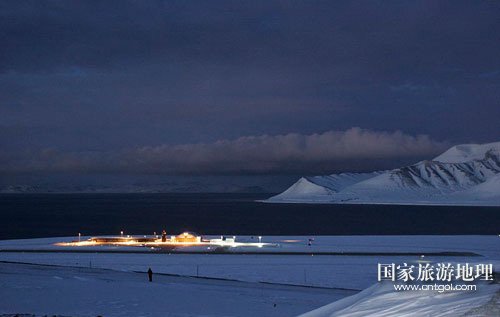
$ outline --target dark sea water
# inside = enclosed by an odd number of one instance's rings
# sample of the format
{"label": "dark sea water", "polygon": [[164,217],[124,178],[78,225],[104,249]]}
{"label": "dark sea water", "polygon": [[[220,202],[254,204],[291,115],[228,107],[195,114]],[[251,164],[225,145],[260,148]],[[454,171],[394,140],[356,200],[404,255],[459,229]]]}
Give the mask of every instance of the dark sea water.
{"label": "dark sea water", "polygon": [[201,234],[256,235],[375,235],[426,234],[500,234],[500,207],[405,206],[389,205],[321,205],[299,204],[267,204],[254,201],[271,196],[262,194],[5,194],[0,196],[0,239],[6,239],[74,235],[80,232],[84,235],[118,234],[122,228],[128,234],[147,234],[161,231],[164,227],[169,234],[176,233],[186,230],[197,232]]}

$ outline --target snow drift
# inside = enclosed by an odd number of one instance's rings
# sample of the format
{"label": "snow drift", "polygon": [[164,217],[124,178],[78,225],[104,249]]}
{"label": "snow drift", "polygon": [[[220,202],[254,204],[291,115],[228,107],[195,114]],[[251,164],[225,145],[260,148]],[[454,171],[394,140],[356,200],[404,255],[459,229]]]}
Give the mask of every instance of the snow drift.
{"label": "snow drift", "polygon": [[284,192],[267,200],[267,202],[326,203],[376,203],[399,204],[436,204],[459,205],[483,205],[500,206],[500,142],[485,144],[470,144],[454,146],[434,159],[419,162],[413,165],[386,171],[381,171],[370,173],[345,173],[325,176],[303,177]]}
{"label": "snow drift", "polygon": [[478,317],[499,316],[500,285],[493,283],[477,283],[477,291],[452,291],[440,293],[436,291],[414,291],[398,292],[394,291],[394,284],[388,283],[380,283],[372,286],[355,295],[342,299],[299,316],[300,317],[360,317],[369,316],[376,317],[399,316],[439,316],[443,317],[462,316],[474,316]]}

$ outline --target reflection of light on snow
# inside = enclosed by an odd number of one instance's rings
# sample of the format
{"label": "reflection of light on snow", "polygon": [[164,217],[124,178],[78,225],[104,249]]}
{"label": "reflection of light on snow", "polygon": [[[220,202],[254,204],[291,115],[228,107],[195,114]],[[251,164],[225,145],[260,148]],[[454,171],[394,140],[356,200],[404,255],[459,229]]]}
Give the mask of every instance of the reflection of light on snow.
{"label": "reflection of light on snow", "polygon": [[259,237],[259,242],[240,242],[236,241],[236,235],[229,238],[223,236],[219,239],[202,240],[201,237],[187,232],[184,232],[177,236],[171,236],[171,238],[164,241],[155,236],[148,238],[147,236],[135,237],[128,235],[125,237],[121,235],[118,237],[93,237],[87,240],[81,241],[81,237],[80,235],[78,241],[56,243],[53,245],[62,246],[80,247],[91,246],[121,246],[142,247],[146,247],[153,250],[157,248],[166,247],[181,247],[202,246],[206,246],[207,250],[211,250],[211,247],[224,247],[228,248],[249,247],[261,248],[267,246],[277,246],[276,244],[260,242],[263,237]]}
{"label": "reflection of light on snow", "polygon": [[95,242],[90,240],[84,240],[86,241],[65,242],[55,243],[55,245],[60,246],[90,246],[99,245]]}

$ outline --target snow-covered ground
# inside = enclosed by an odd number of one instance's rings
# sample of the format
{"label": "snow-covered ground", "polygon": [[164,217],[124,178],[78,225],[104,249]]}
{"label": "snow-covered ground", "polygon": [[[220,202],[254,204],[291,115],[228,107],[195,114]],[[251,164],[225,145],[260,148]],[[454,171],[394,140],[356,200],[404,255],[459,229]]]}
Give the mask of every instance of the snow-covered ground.
{"label": "snow-covered ground", "polygon": [[282,203],[338,203],[361,204],[410,204],[433,205],[459,205],[500,206],[500,142],[485,144],[473,144],[457,145],[435,158],[392,170],[369,173],[346,173],[323,176],[303,177],[281,194],[270,198],[265,202]]}
{"label": "snow-covered ground", "polygon": [[0,264],[0,313],[35,313],[40,315],[87,316],[122,316],[126,317],[155,316],[293,316],[315,308],[337,298],[341,298],[348,294],[344,291],[265,285],[253,283],[209,280],[155,275],[152,283],[148,282],[146,274],[111,270],[55,267],[12,264]]}
{"label": "snow-covered ground", "polygon": [[[142,250],[141,253],[121,253],[114,247],[95,247],[89,253],[73,248],[67,249],[52,245],[56,242],[71,241],[75,237],[0,241],[0,313],[19,313],[56,314],[72,316],[95,316],[100,313],[109,316],[289,316],[301,314],[373,286],[377,291],[363,292],[363,300],[357,300],[351,310],[378,301],[374,307],[384,307],[382,300],[404,309],[404,297],[421,296],[417,301],[422,302],[430,295],[437,304],[442,296],[409,292],[392,293],[377,281],[377,263],[438,263],[442,262],[461,263],[493,263],[495,267],[500,267],[500,236],[314,236],[313,246],[307,246],[308,237],[301,236],[283,237],[262,237],[265,242],[279,243],[279,247],[269,248],[269,254],[177,254],[152,252],[146,248],[125,248],[124,251]],[[155,273],[171,274],[167,276],[155,275],[154,285],[145,282],[145,272],[150,266]],[[479,294],[460,295],[470,299]],[[327,314],[310,316],[331,316],[331,309]],[[44,298],[43,305],[38,303],[38,298]],[[244,241],[252,237],[238,237]],[[185,297],[197,298],[189,302]],[[206,278],[221,278],[227,280],[215,280]],[[93,300],[101,304],[92,306]],[[490,297],[493,292],[481,295]],[[78,305],[67,304],[77,301]],[[341,308],[333,306],[335,311]],[[326,255],[331,252],[337,255]],[[379,316],[395,316],[389,314]]]}
{"label": "snow-covered ground", "polygon": [[[480,235],[470,236],[418,235],[408,235],[406,236],[263,236],[261,241],[275,245],[275,247],[255,248],[246,247],[240,248],[230,248],[227,252],[252,252],[256,251],[274,253],[319,253],[323,252],[350,253],[439,253],[443,252],[472,253],[479,253],[483,255],[491,255],[500,256],[500,237]],[[155,253],[152,249],[140,247],[110,246],[87,246],[83,247],[54,245],[59,242],[77,241],[79,237],[64,237],[29,239],[0,240],[0,251],[13,250],[26,250],[31,251],[35,250],[62,251],[129,251],[149,253]],[[207,248],[189,247],[179,247],[176,251],[191,251],[208,252]],[[256,241],[259,237],[253,236],[236,236],[237,241]],[[308,239],[313,239],[312,246],[308,245]],[[209,239],[221,236],[203,236]],[[82,241],[91,237],[81,236]],[[141,237],[142,235],[132,235]]]}
{"label": "snow-covered ground", "polygon": [[436,291],[405,291],[395,292],[392,283],[385,282],[373,286],[355,295],[345,298],[302,315],[299,317],[363,317],[368,316],[373,317],[396,316],[400,317],[405,316],[428,316],[451,317],[460,316],[491,317],[500,316],[500,285],[496,283],[477,283],[477,291],[453,291],[440,293]]}
{"label": "snow-covered ground", "polygon": [[[263,254],[169,254],[153,252],[149,248],[100,246],[96,247],[60,247],[52,244],[62,241],[71,241],[74,237],[10,240],[0,241],[0,251],[114,251],[134,251],[146,253],[112,253],[92,252],[88,253],[24,252],[0,252],[0,261],[5,261],[114,269],[130,271],[145,271],[151,266],[155,272],[225,278],[256,282],[258,281],[362,290],[375,282],[377,263],[400,263],[405,262],[416,263],[423,260],[429,261],[466,262],[472,263],[482,261],[486,258],[493,260],[500,259],[500,237],[495,236],[316,236],[311,247],[306,244],[310,237],[298,236],[263,236],[263,241],[279,244],[279,247],[268,248],[269,255]],[[322,255],[331,252],[339,256]],[[252,249],[243,248],[242,251],[252,252]],[[452,251],[456,256],[445,256]],[[243,236],[238,238],[244,240],[251,238]],[[297,252],[305,252],[298,255],[292,255]],[[194,251],[204,251],[194,247]]]}

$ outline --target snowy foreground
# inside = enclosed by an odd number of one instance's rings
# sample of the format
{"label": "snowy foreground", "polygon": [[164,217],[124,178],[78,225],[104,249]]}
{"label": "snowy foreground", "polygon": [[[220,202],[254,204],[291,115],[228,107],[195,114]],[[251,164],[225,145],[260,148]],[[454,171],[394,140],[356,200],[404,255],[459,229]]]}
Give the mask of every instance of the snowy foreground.
{"label": "snowy foreground", "polygon": [[[191,253],[187,254],[150,252],[147,248],[138,249],[109,247],[94,247],[88,253],[82,249],[64,249],[52,244],[63,241],[70,241],[75,238],[55,238],[0,241],[0,315],[21,313],[41,315],[82,316],[295,316],[302,314],[309,317],[334,316],[498,316],[499,283],[481,283],[474,292],[394,291],[392,283],[377,283],[377,263],[493,263],[494,267],[500,267],[500,236],[316,236],[312,246],[307,246],[308,237],[293,237],[263,237],[264,241],[279,244],[277,248],[269,248],[269,254],[238,253],[230,254]],[[150,266],[155,273],[153,283],[148,282],[145,272]]]}
{"label": "snowy foreground", "polygon": [[500,284],[479,284],[477,290],[473,292],[458,291],[439,294],[438,292],[420,291],[394,292],[393,284],[385,282],[371,287],[353,296],[348,297],[299,316],[302,317],[331,317],[342,316],[346,317],[385,316],[433,316],[448,317],[461,316],[490,317],[500,316]]}
{"label": "snowy foreground", "polygon": [[378,171],[370,173],[346,173],[321,176],[303,177],[281,194],[272,197],[265,201],[275,203],[310,203],[387,204],[451,205],[500,206],[500,142],[485,144],[468,144],[454,146],[434,159],[422,161],[410,166],[403,167],[388,171]]}
{"label": "snowy foreground", "polygon": [[3,313],[26,312],[42,314],[60,314],[66,316],[159,316],[292,316],[339,298],[345,296],[344,292],[331,290],[299,288],[239,282],[198,279],[155,275],[152,284],[147,281],[145,274],[99,269],[52,267],[44,266],[1,264],[0,269],[1,278],[0,306]]}

